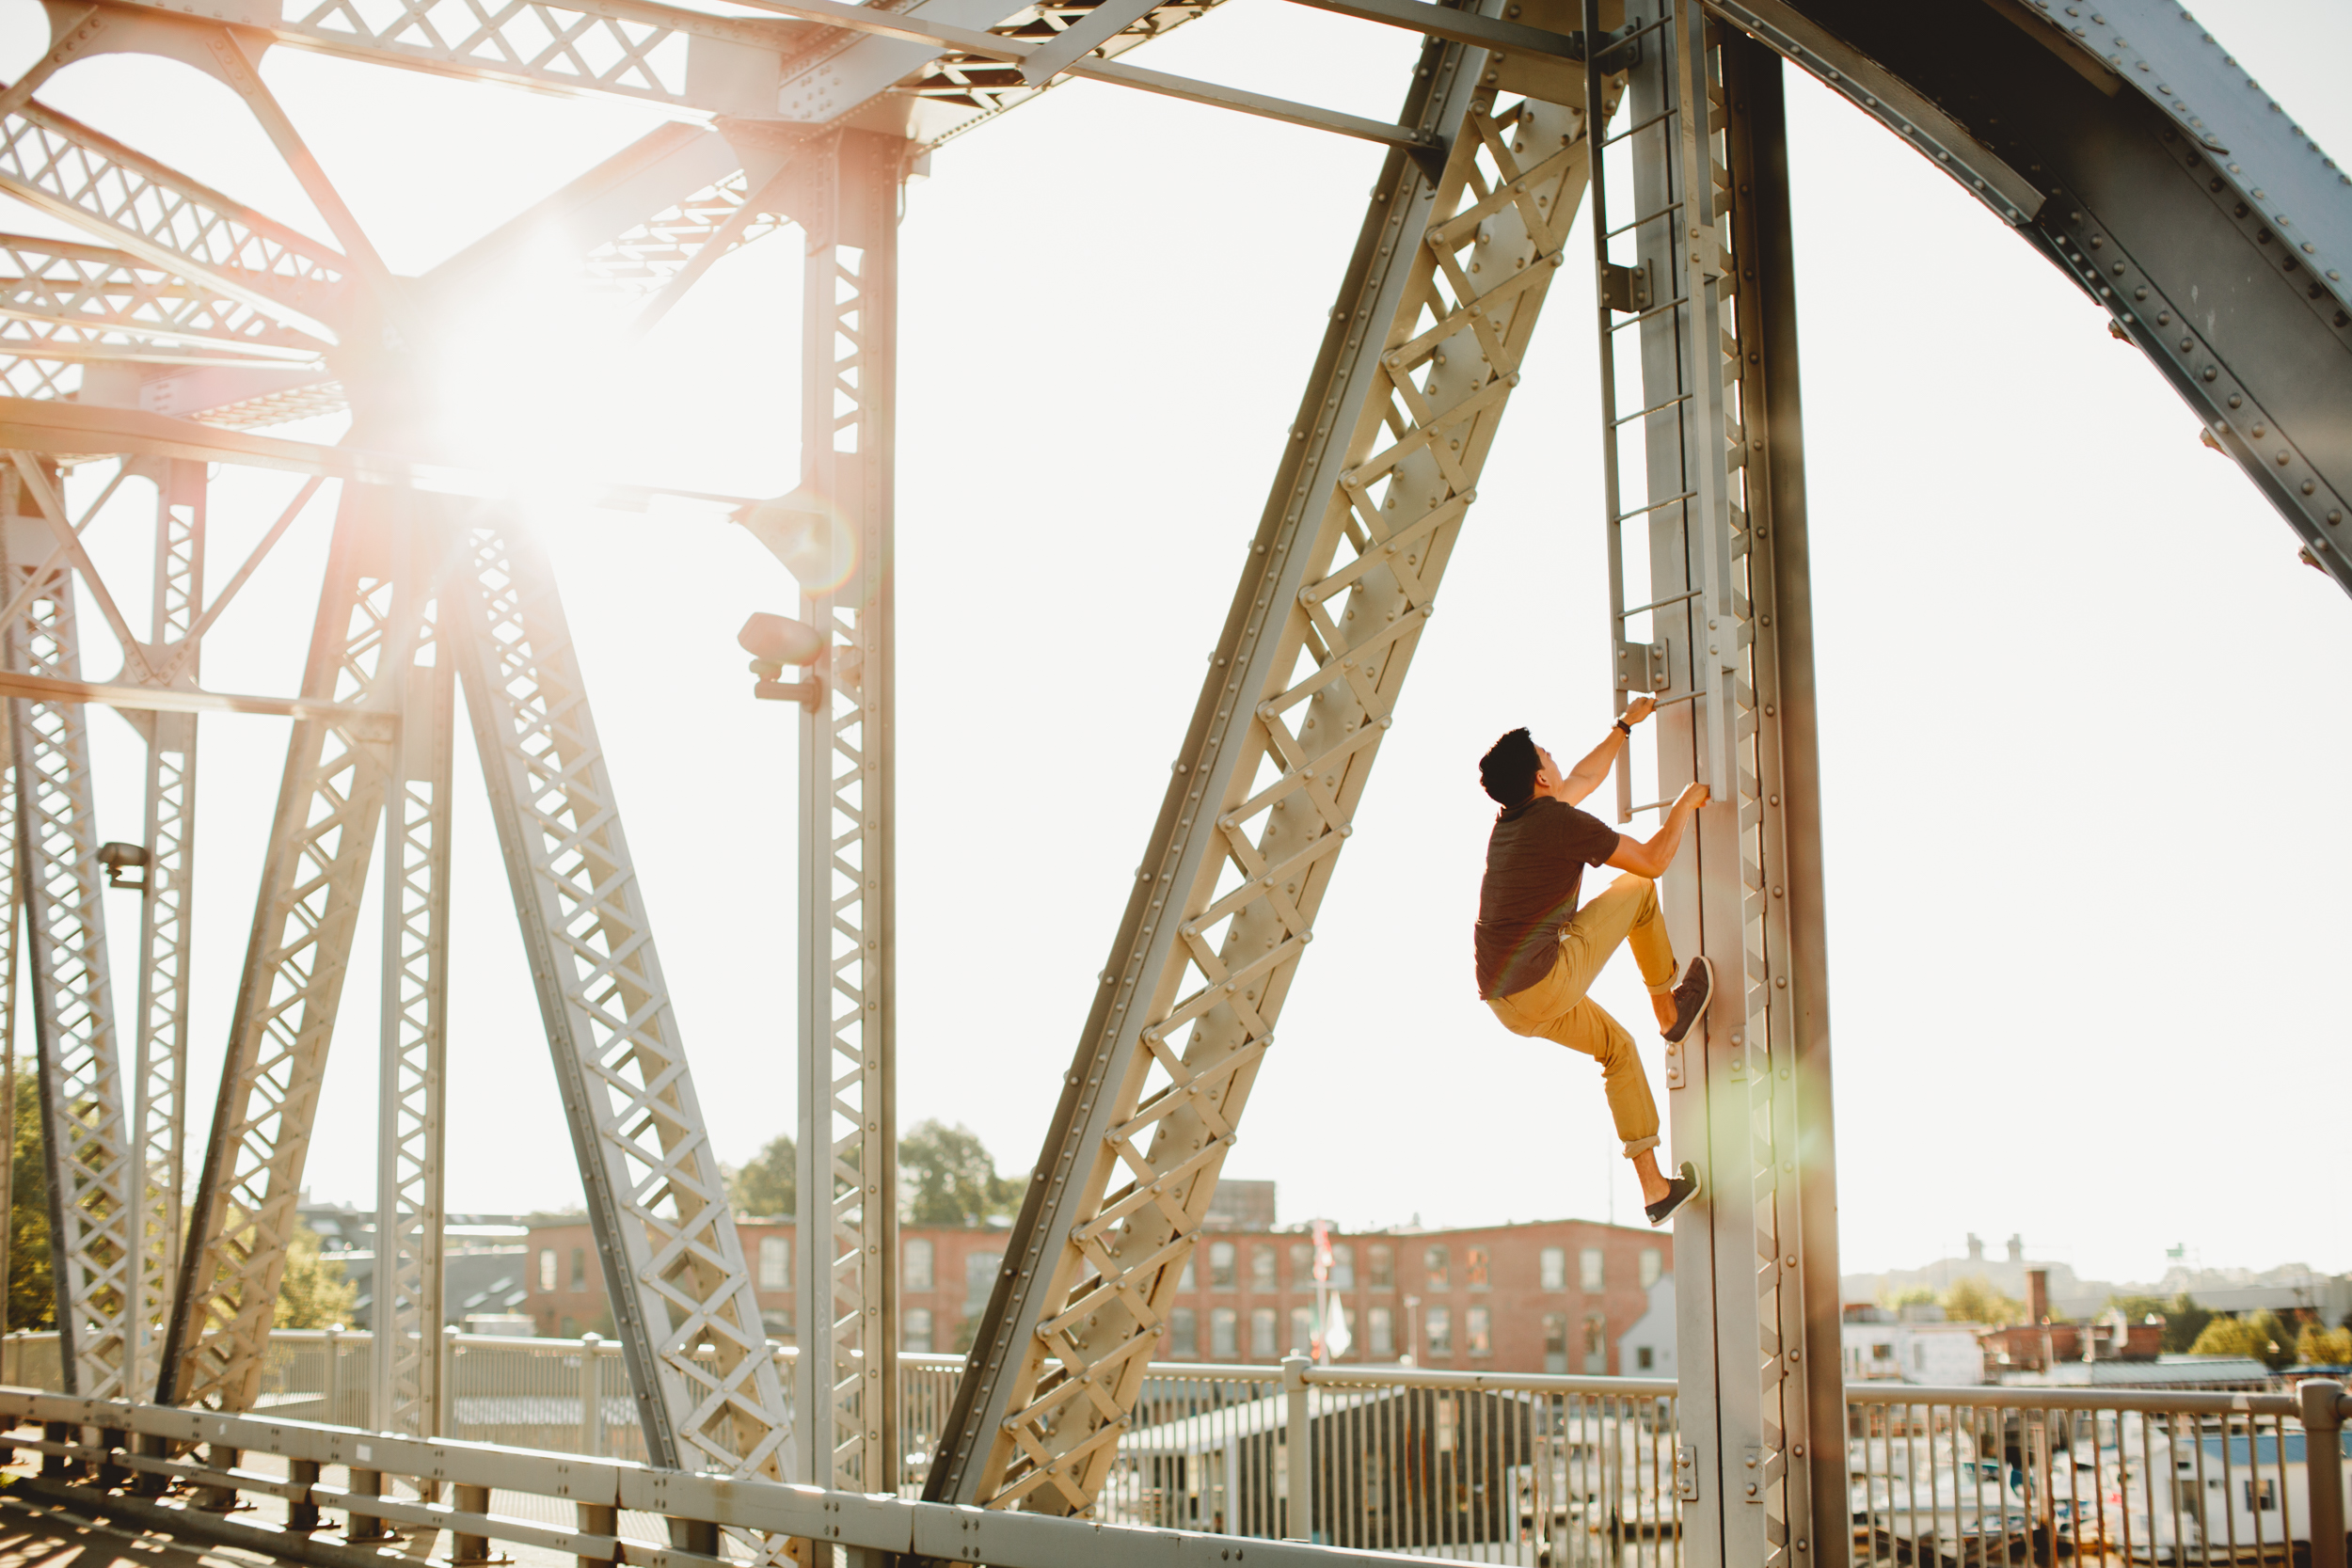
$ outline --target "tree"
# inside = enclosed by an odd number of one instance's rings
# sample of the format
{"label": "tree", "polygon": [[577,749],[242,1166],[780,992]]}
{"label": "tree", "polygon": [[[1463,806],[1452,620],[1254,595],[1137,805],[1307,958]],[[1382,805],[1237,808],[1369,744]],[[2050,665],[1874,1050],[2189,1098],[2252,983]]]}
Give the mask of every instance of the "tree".
{"label": "tree", "polygon": [[1972,1275],[1954,1282],[1944,1293],[1943,1302],[1947,1317],[1954,1322],[1983,1323],[1996,1328],[2025,1322],[2025,1308],[2021,1303],[1999,1292],[1984,1275]]}
{"label": "tree", "polygon": [[345,1278],[342,1263],[322,1258],[320,1237],[308,1227],[298,1223],[288,1243],[286,1262],[271,1324],[276,1328],[305,1329],[344,1325],[350,1322],[356,1302],[356,1285]]}
{"label": "tree", "polygon": [[2352,1328],[2340,1327],[2328,1329],[2314,1322],[2303,1324],[2296,1338],[2296,1352],[2297,1360],[2304,1365],[2336,1367],[2352,1366]]}
{"label": "tree", "polygon": [[2193,1354],[2247,1356],[2261,1360],[2275,1370],[2291,1364],[2294,1358],[2294,1338],[2273,1312],[2266,1309],[2240,1318],[2216,1316],[2204,1326],[2188,1353]]}
{"label": "tree", "polygon": [[55,1283],[51,1261],[47,1182],[34,1073],[28,1070],[16,1075],[10,1180],[7,1329],[49,1329],[55,1327]]}
{"label": "tree", "polygon": [[1022,1184],[999,1177],[993,1159],[976,1133],[961,1123],[951,1128],[935,1119],[925,1119],[901,1138],[898,1156],[901,1222],[909,1225],[976,1226],[991,1218],[1009,1215],[1021,1198]]}
{"label": "tree", "polygon": [[1882,1296],[1882,1305],[1899,1312],[1906,1307],[1937,1304],[1936,1292],[1930,1287],[1921,1285],[1896,1291],[1883,1292]]}
{"label": "tree", "polygon": [[780,1135],[769,1143],[753,1160],[740,1168],[725,1172],[729,1201],[739,1216],[792,1216],[796,1212],[796,1144],[790,1135]]}

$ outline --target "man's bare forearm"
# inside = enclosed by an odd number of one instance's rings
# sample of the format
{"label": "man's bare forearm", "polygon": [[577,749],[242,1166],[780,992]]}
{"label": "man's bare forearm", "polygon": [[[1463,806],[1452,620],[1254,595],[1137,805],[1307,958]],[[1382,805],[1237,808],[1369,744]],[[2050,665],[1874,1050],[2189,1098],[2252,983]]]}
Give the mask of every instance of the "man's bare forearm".
{"label": "man's bare forearm", "polygon": [[1606,779],[1627,739],[1627,736],[1613,725],[1603,741],[1569,771],[1568,784],[1574,799],[1581,800],[1592,793]]}

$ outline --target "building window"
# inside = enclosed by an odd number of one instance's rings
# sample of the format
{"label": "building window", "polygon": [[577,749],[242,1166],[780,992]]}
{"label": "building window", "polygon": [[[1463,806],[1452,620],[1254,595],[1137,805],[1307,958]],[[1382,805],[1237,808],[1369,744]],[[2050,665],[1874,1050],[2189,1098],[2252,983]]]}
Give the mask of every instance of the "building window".
{"label": "building window", "polygon": [[914,1307],[902,1311],[902,1351],[913,1354],[928,1354],[933,1350],[933,1314],[929,1308]]}
{"label": "building window", "polygon": [[1484,1306],[1473,1306],[1466,1310],[1466,1334],[1468,1353],[1471,1357],[1491,1357],[1493,1354],[1491,1332],[1491,1309]]}
{"label": "building window", "polygon": [[1195,1266],[1195,1253],[1187,1253],[1181,1275],[1178,1288],[1181,1291],[1191,1292],[1198,1289]]}
{"label": "building window", "polygon": [[1391,1359],[1396,1355],[1392,1310],[1387,1307],[1375,1307],[1369,1309],[1367,1355],[1375,1359]]}
{"label": "building window", "polygon": [[1605,1320],[1598,1314],[1589,1314],[1584,1323],[1584,1372],[1593,1375],[1607,1375],[1606,1330]]}
{"label": "building window", "polygon": [[1311,1353],[1315,1332],[1315,1313],[1312,1307],[1297,1307],[1291,1309],[1291,1350],[1293,1354],[1304,1354]]}
{"label": "building window", "polygon": [[1566,1287],[1566,1249],[1560,1247],[1544,1247],[1539,1254],[1539,1287],[1547,1291],[1564,1291]]}
{"label": "building window", "polygon": [[1332,1248],[1329,1283],[1336,1289],[1353,1289],[1355,1285],[1353,1247],[1349,1243],[1335,1243]]}
{"label": "building window", "polygon": [[1370,1289],[1385,1291],[1393,1290],[1395,1286],[1393,1248],[1388,1245],[1375,1244],[1368,1249],[1368,1285]]}
{"label": "building window", "polygon": [[583,1247],[574,1247],[571,1254],[571,1278],[570,1287],[573,1291],[581,1291],[587,1288],[586,1269],[587,1250]]}
{"label": "building window", "polygon": [[1604,1287],[1603,1254],[1600,1248],[1583,1248],[1580,1256],[1580,1287],[1584,1291],[1598,1291]]}
{"label": "building window", "polygon": [[1912,1354],[1913,1368],[1915,1371],[1924,1371],[1924,1357],[1925,1343],[1924,1339],[1915,1339],[1912,1344]]}
{"label": "building window", "polygon": [[1645,1291],[1657,1282],[1662,1274],[1662,1256],[1660,1248],[1642,1248],[1639,1258],[1639,1285]]}
{"label": "building window", "polygon": [[1189,1307],[1175,1307],[1169,1314],[1170,1355],[1172,1359],[1198,1359],[1197,1318],[1195,1310]]}
{"label": "building window", "polygon": [[913,1291],[929,1291],[933,1289],[935,1254],[933,1242],[926,1237],[905,1240],[903,1250],[902,1289]]}
{"label": "building window", "polygon": [[1893,1345],[1889,1342],[1877,1342],[1872,1345],[1872,1360],[1876,1363],[1892,1363],[1895,1357]]}
{"label": "building window", "polygon": [[1216,1359],[1229,1361],[1239,1359],[1237,1340],[1237,1311],[1229,1307],[1217,1307],[1211,1311],[1211,1356]]}
{"label": "building window", "polygon": [[1210,1286],[1212,1290],[1233,1290],[1236,1282],[1236,1247],[1232,1242],[1219,1241],[1210,1244]]}
{"label": "building window", "polygon": [[1450,1309],[1444,1306],[1430,1306],[1424,1311],[1426,1354],[1429,1359],[1451,1358],[1454,1354]]}
{"label": "building window", "polygon": [[1490,1287],[1489,1250],[1484,1247],[1469,1248],[1466,1254],[1465,1285],[1467,1289],[1477,1291],[1486,1290]]}
{"label": "building window", "polygon": [[766,1290],[785,1290],[791,1288],[790,1266],[790,1238],[771,1235],[760,1238],[757,1251],[758,1288]]}
{"label": "building window", "polygon": [[974,1316],[984,1310],[993,1293],[997,1273],[1004,1259],[1001,1252],[972,1252],[965,1256],[965,1287],[964,1316]]}
{"label": "building window", "polygon": [[1545,1313],[1542,1320],[1544,1341],[1544,1371],[1552,1374],[1565,1374],[1568,1370],[1568,1318],[1565,1312]]}
{"label": "building window", "polygon": [[1636,1347],[1637,1370],[1644,1371],[1654,1370],[1655,1359],[1654,1348],[1649,1346]]}
{"label": "building window", "polygon": [[1426,1248],[1424,1254],[1425,1287],[1430,1290],[1439,1291],[1450,1289],[1450,1259],[1448,1249],[1442,1245],[1433,1245]]}
{"label": "building window", "polygon": [[550,1292],[556,1289],[558,1275],[558,1256],[554,1248],[542,1248],[538,1256],[538,1281],[540,1291]]}
{"label": "building window", "polygon": [[1279,1354],[1278,1341],[1279,1313],[1275,1307],[1260,1307],[1252,1310],[1250,1318],[1250,1354],[1253,1359],[1263,1361],[1275,1359]]}
{"label": "building window", "polygon": [[1313,1288],[1314,1249],[1311,1243],[1294,1243],[1290,1250],[1290,1285],[1293,1290],[1305,1291]]}
{"label": "building window", "polygon": [[1251,1291],[1271,1293],[1278,1290],[1276,1249],[1270,1244],[1254,1244],[1251,1249],[1250,1259]]}

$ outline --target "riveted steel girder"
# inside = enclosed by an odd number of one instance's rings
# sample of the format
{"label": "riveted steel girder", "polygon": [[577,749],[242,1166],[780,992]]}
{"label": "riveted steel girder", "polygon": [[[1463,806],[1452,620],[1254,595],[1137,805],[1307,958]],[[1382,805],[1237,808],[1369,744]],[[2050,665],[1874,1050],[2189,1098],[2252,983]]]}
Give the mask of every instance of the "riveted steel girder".
{"label": "riveted steel girder", "polygon": [[678,1032],[551,568],[530,535],[486,509],[463,517],[450,629],[602,1265],[653,1464],[779,1479],[788,1433],[783,1394]]}
{"label": "riveted steel girder", "polygon": [[[9,703],[17,835],[16,863],[25,912],[61,1355],[69,1391],[122,1398],[132,1365],[131,1329],[136,1272],[132,1194],[136,1170],[112,1004],[86,710],[79,703],[18,700]],[[20,451],[1,480],[6,570],[0,578],[12,607],[4,633],[9,668],[71,681],[80,677],[73,570],[50,554],[51,535],[64,527],[54,470]]]}
{"label": "riveted steel girder", "polygon": [[1381,172],[1294,429],[1131,896],[926,1487],[932,1499],[1057,1512],[1087,1510],[1103,1483],[1332,873],[1525,353],[1586,182],[1582,83],[1562,72],[1537,96],[1497,106],[1522,81],[1516,67],[1457,43],[1425,48],[1401,118],[1446,150],[1440,166],[1393,152]]}
{"label": "riveted steel girder", "polygon": [[291,1236],[327,1050],[356,929],[358,910],[390,776],[403,670],[420,608],[415,585],[434,546],[404,489],[351,484],[342,493],[302,693],[342,705],[337,719],[301,718],[294,726],[207,1149],[192,1198],[186,1244],[159,1373],[158,1401],[249,1409],[259,1389],[270,1321]]}
{"label": "riveted steel girder", "polygon": [[1848,65],[1857,59],[1964,133],[2028,182],[2040,204],[2029,214],[1992,201],[2025,240],[2077,284],[2141,350],[2285,518],[2313,563],[2352,593],[2352,564],[2344,560],[2352,468],[2352,180],[2186,11],[2156,0],[2124,0],[2074,13],[2041,0],[1991,0],[1939,8],[1933,28],[1919,26],[1908,12],[1858,0],[1708,0],[1714,8],[1838,90],[1865,97]]}
{"label": "riveted steel girder", "polygon": [[834,553],[841,576],[804,591],[801,618],[823,632],[827,647],[813,669],[821,695],[802,721],[797,1318],[800,1481],[862,1492],[894,1491],[898,1468],[895,993],[895,683],[893,510],[898,202],[907,145],[892,138],[846,132],[810,158],[791,212],[809,236],[803,284],[801,497],[841,528]]}

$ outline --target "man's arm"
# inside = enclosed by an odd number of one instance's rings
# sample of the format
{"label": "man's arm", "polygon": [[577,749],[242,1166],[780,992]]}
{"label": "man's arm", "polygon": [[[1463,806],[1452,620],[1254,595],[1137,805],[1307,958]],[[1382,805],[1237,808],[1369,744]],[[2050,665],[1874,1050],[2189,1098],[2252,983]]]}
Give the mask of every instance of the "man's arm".
{"label": "man's arm", "polygon": [[1675,859],[1685,826],[1698,808],[1708,803],[1710,795],[1706,785],[1695,782],[1686,785],[1669,810],[1661,828],[1646,842],[1619,834],[1616,851],[1605,862],[1609,866],[1651,879],[1661,877]]}
{"label": "man's arm", "polygon": [[[1629,733],[1613,725],[1602,742],[1567,772],[1560,795],[1567,803],[1575,804],[1591,795],[1607,779],[1619,752],[1629,738]],[[1624,716],[1626,725],[1639,724],[1655,710],[1655,700],[1644,694],[1631,700]]]}

